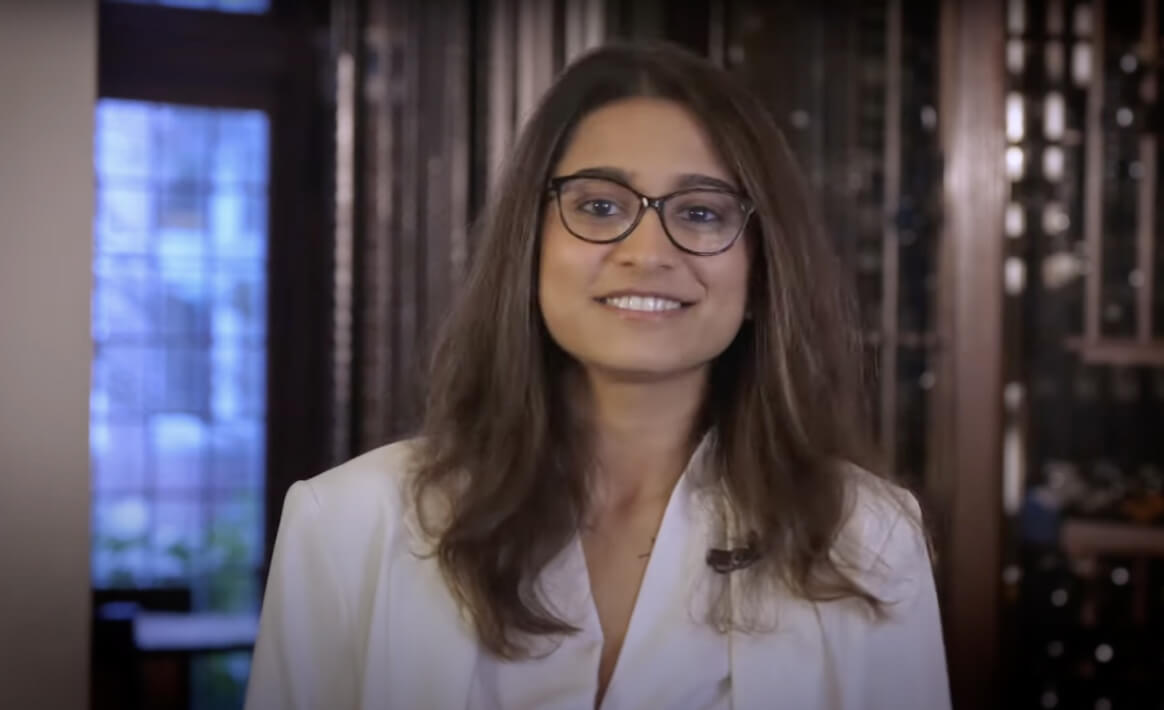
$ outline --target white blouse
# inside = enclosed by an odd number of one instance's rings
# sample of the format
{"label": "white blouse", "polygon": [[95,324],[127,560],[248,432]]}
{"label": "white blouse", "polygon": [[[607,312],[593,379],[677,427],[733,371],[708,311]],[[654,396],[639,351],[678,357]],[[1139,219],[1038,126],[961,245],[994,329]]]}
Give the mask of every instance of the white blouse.
{"label": "white blouse", "polygon": [[[640,587],[623,644],[599,710],[657,710],[662,707],[689,710],[719,710],[729,708],[730,673],[728,635],[718,633],[698,617],[711,605],[695,577],[701,572],[700,540],[694,539],[695,515],[688,477],[685,473],[678,481],[667,504]],[[519,709],[574,710],[595,708],[603,634],[591,593],[585,557],[577,537],[542,575],[560,613],[581,631],[549,646],[549,652],[526,661],[508,662],[483,653],[478,660],[467,710],[515,710]],[[714,574],[704,566],[702,574]]]}
{"label": "white blouse", "polygon": [[[293,485],[286,496],[267,581],[246,699],[247,710],[512,710],[539,708],[594,710],[602,634],[591,596],[580,542],[575,540],[543,574],[548,597],[566,619],[583,629],[533,660],[505,663],[485,652],[447,586],[404,489],[414,450],[411,442],[400,442],[368,453],[316,477]],[[693,709],[769,710],[950,710],[950,701],[936,592],[925,539],[902,508],[917,508],[911,496],[854,467],[847,481],[847,514],[837,545],[861,584],[891,603],[888,620],[876,620],[850,600],[818,603],[783,595],[774,632],[718,634],[705,624],[710,594],[728,592],[736,613],[734,575],[711,572],[705,561],[708,547],[723,547],[704,487],[694,484],[707,469],[697,452],[671,495],[634,609],[628,631],[600,710]]]}

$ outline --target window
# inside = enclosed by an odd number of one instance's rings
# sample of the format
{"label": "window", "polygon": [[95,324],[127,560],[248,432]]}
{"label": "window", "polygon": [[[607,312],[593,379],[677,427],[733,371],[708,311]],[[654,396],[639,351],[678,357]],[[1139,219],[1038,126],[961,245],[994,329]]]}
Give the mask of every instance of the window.
{"label": "window", "polygon": [[238,13],[262,13],[268,11],[270,7],[270,0],[114,0],[118,2],[146,5],[157,5],[176,8],[196,9]]}
{"label": "window", "polygon": [[329,56],[315,44],[329,22],[327,4],[294,0],[164,0],[150,3],[107,0],[99,5],[99,99],[95,107],[93,362],[91,399],[93,644],[93,707],[186,707],[217,710],[241,707],[249,666],[249,649],[283,496],[291,483],[327,468],[330,337],[329,108],[320,87]]}
{"label": "window", "polygon": [[93,321],[94,355],[91,401],[91,449],[94,491],[93,577],[95,586],[189,584],[194,608],[235,611],[257,606],[254,584],[222,583],[227,578],[252,578],[262,561],[263,524],[268,120],[260,111],[197,108],[105,98],[98,104],[96,124],[96,200]]}
{"label": "window", "polygon": [[[95,117],[96,211],[94,234],[93,365],[90,432],[93,490],[92,576],[96,588],[178,587],[188,591],[191,611],[257,612],[264,543],[267,213],[268,118],[262,111],[202,108],[108,98],[100,100]],[[192,666],[197,706],[237,705],[250,666],[248,653],[201,657]]]}

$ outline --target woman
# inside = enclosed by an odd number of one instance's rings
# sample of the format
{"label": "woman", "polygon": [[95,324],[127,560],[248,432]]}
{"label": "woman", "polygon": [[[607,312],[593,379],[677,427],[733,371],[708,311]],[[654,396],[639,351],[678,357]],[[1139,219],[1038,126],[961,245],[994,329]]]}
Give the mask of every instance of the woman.
{"label": "woman", "polygon": [[913,497],[863,468],[869,451],[857,337],[834,264],[779,130],[770,115],[729,76],[699,58],[666,46],[612,46],[592,52],[566,69],[529,121],[485,213],[472,271],[435,352],[422,437],[386,446],[290,489],[278,533],[248,691],[248,708],[600,708],[610,710],[657,708],[948,708],[949,702],[938,611],[928,552]]}

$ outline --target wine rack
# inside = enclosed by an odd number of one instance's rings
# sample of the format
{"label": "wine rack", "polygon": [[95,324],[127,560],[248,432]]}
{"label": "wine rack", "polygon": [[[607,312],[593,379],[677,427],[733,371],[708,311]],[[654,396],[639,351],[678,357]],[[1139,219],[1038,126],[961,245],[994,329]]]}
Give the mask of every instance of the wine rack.
{"label": "wine rack", "polygon": [[929,458],[931,398],[937,376],[934,362],[939,344],[934,308],[939,253],[941,166],[938,127],[938,4],[908,0],[819,3],[741,1],[726,3],[725,64],[740,74],[768,104],[783,125],[786,136],[820,201],[826,225],[854,281],[869,354],[880,377],[875,413],[889,468],[920,491],[924,490]]}
{"label": "wine rack", "polygon": [[1157,176],[1159,121],[1156,106],[1160,0],[1008,0],[1006,16],[1006,172],[1010,188],[1004,223],[1003,460],[1005,526],[1002,579],[1002,655],[1008,708],[1164,708],[1164,690],[1156,680],[1164,671],[1164,643],[1159,642],[1164,610],[1164,444],[1164,333],[1158,313],[1163,289],[1155,207],[1160,198]]}

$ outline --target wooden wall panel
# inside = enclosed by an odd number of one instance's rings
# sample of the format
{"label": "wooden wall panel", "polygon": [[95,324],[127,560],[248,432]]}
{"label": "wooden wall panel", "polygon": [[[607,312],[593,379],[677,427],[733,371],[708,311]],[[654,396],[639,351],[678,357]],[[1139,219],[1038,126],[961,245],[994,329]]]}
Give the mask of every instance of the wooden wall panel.
{"label": "wooden wall panel", "polygon": [[942,91],[939,112],[945,154],[943,255],[939,289],[941,337],[946,346],[938,381],[944,410],[936,415],[939,488],[949,514],[949,533],[943,555],[944,617],[947,633],[952,690],[957,708],[982,708],[998,706],[998,627],[1000,575],[1001,495],[1000,426],[1002,405],[1001,365],[1003,209],[1007,185],[1002,171],[1005,143],[1003,131],[1003,3],[999,0],[972,2],[945,0],[942,4]]}
{"label": "wooden wall panel", "polygon": [[[558,3],[524,0],[347,0],[360,27],[352,47],[358,87],[351,165],[355,175],[350,275],[344,276],[344,258],[337,258],[337,329],[350,328],[350,379],[337,379],[339,408],[348,413],[348,422],[337,416],[337,426],[351,433],[335,453],[337,460],[411,433],[419,425],[423,379],[432,338],[451,302],[472,249],[470,223],[521,126],[566,60],[602,42],[610,9],[604,0],[568,0]],[[345,283],[352,297],[344,300]],[[344,373],[342,360],[334,370]]]}
{"label": "wooden wall panel", "polygon": [[472,19],[470,3],[459,0],[369,2],[360,38],[362,53],[359,148],[363,152],[358,207],[361,216],[354,268],[355,297],[351,308],[354,334],[352,397],[353,424],[350,454],[371,448],[411,432],[419,421],[421,382],[428,344],[466,262],[473,111],[471,48]]}

